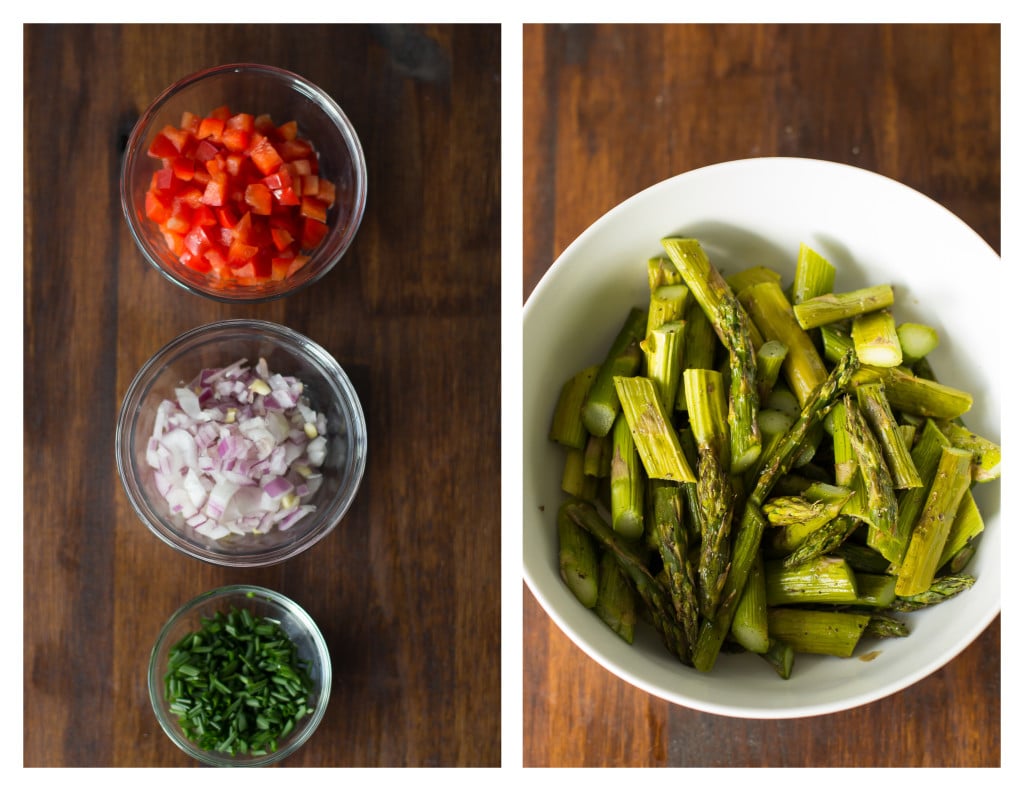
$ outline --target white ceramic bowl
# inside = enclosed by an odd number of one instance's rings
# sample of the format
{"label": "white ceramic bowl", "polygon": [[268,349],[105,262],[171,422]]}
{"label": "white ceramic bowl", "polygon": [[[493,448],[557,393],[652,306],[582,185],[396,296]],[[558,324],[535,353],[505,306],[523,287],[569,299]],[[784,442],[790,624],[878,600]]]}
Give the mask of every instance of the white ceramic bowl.
{"label": "white ceramic bowl", "polygon": [[[865,704],[904,689],[948,663],[989,625],[1000,610],[1000,554],[999,481],[976,487],[975,494],[987,525],[968,571],[978,577],[973,589],[943,604],[907,616],[913,634],[901,639],[863,641],[853,659],[798,655],[792,677],[784,681],[758,656],[721,654],[711,673],[703,674],[682,665],[669,654],[653,631],[641,623],[631,647],[577,602],[558,576],[556,533],[563,451],[546,438],[561,383],[573,372],[600,361],[632,305],[643,305],[647,299],[646,259],[662,252],[660,238],[682,234],[700,239],[714,264],[727,273],[759,263],[779,270],[790,283],[800,242],[806,242],[837,267],[836,290],[849,290],[882,281],[894,285],[897,319],[932,323],[941,333],[940,348],[929,357],[940,380],[971,392],[976,400],[964,420],[975,432],[1000,439],[1000,351],[992,296],[999,291],[999,257],[974,231],[940,205],[908,187],[868,171],[829,162],[791,158],[762,158],[723,163],[685,173],[650,187],[606,213],[567,248],[539,283],[524,307],[524,481],[524,577],[532,593],[565,634],[598,663],[627,682],[668,701],[709,713],[746,718],[790,718],[826,714]],[[860,661],[870,650],[880,652],[872,661]]]}

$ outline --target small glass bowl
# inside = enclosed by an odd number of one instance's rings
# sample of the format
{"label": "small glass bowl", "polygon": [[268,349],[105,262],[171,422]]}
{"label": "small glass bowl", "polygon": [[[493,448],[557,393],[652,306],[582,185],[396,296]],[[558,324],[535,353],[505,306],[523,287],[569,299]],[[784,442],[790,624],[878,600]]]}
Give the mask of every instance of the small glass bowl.
{"label": "small glass bowl", "polygon": [[[188,602],[174,613],[163,627],[152,649],[148,669],[148,687],[151,704],[160,726],[170,739],[188,755],[208,765],[224,767],[250,767],[265,766],[279,761],[292,754],[310,738],[319,725],[326,711],[331,691],[332,675],[331,659],[325,639],[313,619],[296,602],[281,594],[263,587],[247,585],[230,585],[207,592]],[[166,699],[164,678],[167,672],[170,649],[187,635],[202,628],[202,618],[209,618],[218,613],[227,614],[233,608],[248,608],[254,616],[267,618],[276,622],[296,645],[299,658],[308,662],[308,671],[313,684],[313,711],[297,722],[295,728],[279,742],[276,752],[261,756],[242,754],[234,755],[201,749],[186,736],[175,713],[170,710]]]}
{"label": "small glass bowl", "polygon": [[[119,476],[133,508],[146,526],[164,542],[191,557],[222,566],[259,567],[281,562],[302,552],[329,534],[338,524],[354,500],[365,469],[367,442],[365,417],[357,395],[345,371],[325,349],[296,331],[264,320],[231,319],[196,327],[171,341],[146,362],[133,379],[124,398],[115,431],[115,454]],[[312,407],[327,417],[327,456],[320,470],[323,476],[322,484],[309,501],[316,509],[287,530],[274,529],[261,535],[231,536],[217,541],[199,534],[178,516],[173,516],[165,499],[160,494],[146,460],[147,442],[152,433],[158,406],[166,398],[174,399],[174,389],[193,380],[202,369],[222,367],[244,358],[254,366],[262,356],[272,372],[299,377]]]}
{"label": "small glass bowl", "polygon": [[[301,76],[276,67],[250,63],[239,63],[213,67],[191,74],[165,89],[142,114],[129,137],[122,161],[120,192],[122,208],[131,234],[147,261],[169,280],[195,294],[223,302],[261,302],[281,298],[317,281],[333,268],[350,247],[361,222],[366,201],[367,183],[366,165],[360,141],[350,121],[331,96]],[[277,125],[295,119],[300,135],[310,140],[318,152],[320,172],[336,184],[336,202],[327,215],[328,232],[304,267],[288,278],[260,285],[235,285],[228,287],[182,264],[167,245],[159,227],[145,216],[145,197],[154,173],[161,163],[147,154],[154,137],[167,125],[179,126],[185,111],[201,116],[224,104],[234,112],[269,114]]]}

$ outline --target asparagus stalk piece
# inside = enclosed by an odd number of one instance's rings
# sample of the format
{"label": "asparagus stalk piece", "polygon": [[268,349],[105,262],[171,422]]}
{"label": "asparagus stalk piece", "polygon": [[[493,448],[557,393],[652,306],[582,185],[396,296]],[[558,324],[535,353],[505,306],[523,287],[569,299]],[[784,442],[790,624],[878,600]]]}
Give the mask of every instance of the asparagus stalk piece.
{"label": "asparagus stalk piece", "polygon": [[733,292],[717,269],[711,264],[699,242],[693,239],[668,238],[662,240],[662,245],[682,276],[695,300],[700,304],[720,340],[728,352],[730,372],[729,419],[731,451],[730,455],[732,472],[739,474],[755,463],[760,453],[761,439],[757,422],[756,355],[749,320]]}
{"label": "asparagus stalk piece", "polygon": [[724,277],[727,283],[733,292],[737,294],[748,286],[767,281],[778,283],[782,280],[780,273],[768,267],[760,265],[756,265]]}
{"label": "asparagus stalk piece", "polygon": [[894,302],[894,294],[890,285],[880,284],[842,293],[825,294],[805,300],[794,306],[794,312],[797,321],[804,330],[839,322],[860,315],[892,306]]}
{"label": "asparagus stalk piece", "polygon": [[757,385],[759,400],[762,407],[774,389],[783,365],[788,353],[788,347],[779,340],[767,340],[759,348],[757,352]]}
{"label": "asparagus stalk piece", "polygon": [[787,386],[780,384],[771,391],[764,406],[769,409],[774,409],[787,414],[794,420],[799,416],[801,409],[801,405],[798,399]]}
{"label": "asparagus stalk piece", "polygon": [[687,369],[683,375],[690,421],[698,451],[697,496],[703,519],[704,532],[698,567],[700,613],[706,617],[711,617],[717,607],[728,567],[730,534],[735,494],[726,469],[727,453],[726,400],[721,376],[717,371],[702,369]]}
{"label": "asparagus stalk piece", "polygon": [[866,613],[821,611],[790,607],[768,608],[769,633],[773,638],[791,644],[796,652],[851,657],[870,620],[870,615]]}
{"label": "asparagus stalk piece", "polygon": [[827,375],[827,369],[810,335],[800,327],[794,316],[794,309],[777,282],[763,282],[746,288],[737,295],[740,302],[767,341],[774,340],[784,344],[788,350],[782,367],[783,375],[791,390],[801,404],[808,400]]}
{"label": "asparagus stalk piece", "polygon": [[861,384],[856,389],[858,406],[874,432],[897,489],[917,488],[923,485],[911,455],[885,395],[884,388],[879,382]]}
{"label": "asparagus stalk piece", "polygon": [[565,454],[563,462],[563,471],[561,485],[562,491],[571,496],[586,500],[593,500],[597,494],[597,479],[586,474],[585,467],[584,451],[574,448],[567,448]]}
{"label": "asparagus stalk piece", "polygon": [[647,270],[649,293],[654,294],[661,286],[684,284],[683,280],[675,266],[667,256],[660,255],[649,258],[647,264]]}
{"label": "asparagus stalk piece", "polygon": [[825,258],[804,243],[801,243],[798,253],[792,290],[792,303],[798,304],[812,298],[826,294],[833,293],[835,280],[836,270]]}
{"label": "asparagus stalk piece", "polygon": [[639,372],[643,360],[640,345],[646,326],[647,310],[633,308],[629,312],[605,359],[601,364],[582,408],[582,419],[588,431],[597,436],[604,436],[608,434],[621,408],[614,384],[615,376],[632,376]]}
{"label": "asparagus stalk piece", "polygon": [[891,408],[895,411],[943,420],[952,420],[959,417],[968,411],[974,402],[970,393],[944,385],[936,381],[911,374],[901,367],[892,367],[862,366],[857,378],[857,384],[879,380],[884,386]]}
{"label": "asparagus stalk piece", "polygon": [[912,533],[924,506],[935,477],[942,448],[950,444],[933,421],[928,418],[922,427],[918,441],[911,451],[911,457],[922,481],[922,486],[901,491],[898,495],[896,530],[891,534],[883,534],[876,530],[869,530],[868,544],[896,566],[902,562]]}
{"label": "asparagus stalk piece", "polygon": [[825,425],[832,437],[833,449],[834,477],[836,485],[844,487],[850,487],[854,485],[857,472],[857,456],[854,451],[846,425],[846,408],[845,403],[841,402],[836,404],[826,420]]}
{"label": "asparagus stalk piece", "polygon": [[969,540],[965,545],[954,554],[950,558],[945,567],[950,574],[961,574],[973,558],[977,550],[977,543],[973,540]]}
{"label": "asparagus stalk piece", "polygon": [[629,377],[615,376],[614,383],[623,414],[631,432],[646,473],[650,478],[686,482],[695,482],[696,478],[683,453],[677,433],[651,379],[644,377]]}
{"label": "asparagus stalk piece", "polygon": [[769,649],[764,653],[760,655],[774,667],[777,673],[783,680],[787,680],[791,677],[795,656],[795,652],[793,648],[790,644],[777,639],[769,638]]}
{"label": "asparagus stalk piece", "polygon": [[902,357],[905,364],[911,365],[930,354],[938,347],[939,339],[937,331],[932,326],[914,322],[903,322],[896,327],[896,332],[902,352]]}
{"label": "asparagus stalk piece", "polygon": [[865,487],[868,507],[872,525],[882,533],[890,535],[896,531],[897,505],[893,482],[879,445],[875,437],[855,400],[849,394],[843,398],[846,414],[846,430],[858,462],[858,468]]}
{"label": "asparagus stalk piece", "polygon": [[889,607],[895,602],[896,596],[895,591],[896,579],[893,575],[887,574],[855,572],[855,577],[858,594],[856,605],[884,609]]}
{"label": "asparagus stalk piece", "polygon": [[765,560],[765,585],[767,607],[772,607],[802,604],[851,604],[857,601],[858,591],[853,570],[840,558],[820,557],[796,566],[788,567],[778,560]]}
{"label": "asparagus stalk piece", "polygon": [[680,321],[684,318],[689,292],[685,284],[662,285],[652,292],[648,309],[648,317],[645,335],[649,336],[652,332],[667,323]]}
{"label": "asparagus stalk piece", "polygon": [[[793,416],[779,410],[771,409],[760,409],[758,415],[758,421],[762,436],[762,457],[767,458],[772,448],[789,429],[795,420]],[[754,473],[748,469],[748,473],[753,477]]]}
{"label": "asparagus stalk piece", "polygon": [[917,594],[905,595],[898,594],[890,609],[899,612],[910,612],[941,603],[969,589],[975,584],[976,580],[973,576],[962,574],[951,574],[935,578],[925,591]]}
{"label": "asparagus stalk piece", "polygon": [[805,497],[797,495],[788,495],[769,498],[762,507],[766,518],[771,526],[783,526],[810,521],[824,516],[826,520],[831,519],[838,514],[841,503],[835,505],[832,501],[824,500],[810,500]]}
{"label": "asparagus stalk piece", "polygon": [[[688,301],[684,321],[684,337],[682,357],[680,366],[683,371],[689,368],[711,369],[715,367],[716,351],[721,347],[716,334],[701,306],[694,298]],[[685,412],[686,406],[684,389],[680,386],[677,390],[675,405],[675,411]]]}
{"label": "asparagus stalk piece", "polygon": [[943,567],[968,546],[984,529],[984,521],[971,491],[967,491],[963,496],[948,537],[939,560],[939,568]]}
{"label": "asparagus stalk piece", "polygon": [[600,367],[595,365],[582,370],[565,382],[559,395],[549,432],[549,439],[571,448],[582,449],[585,445],[589,434],[583,422],[581,411],[584,402]]}
{"label": "asparagus stalk piece", "polygon": [[598,596],[598,553],[591,535],[570,518],[568,507],[570,500],[560,507],[557,518],[558,551],[560,576],[569,589],[584,607],[591,608],[596,604]]}
{"label": "asparagus stalk piece", "polygon": [[629,644],[633,644],[637,619],[637,608],[636,595],[631,584],[615,558],[609,551],[601,552],[598,570],[598,585],[594,611],[613,631]]}
{"label": "asparagus stalk piece", "polygon": [[787,433],[778,444],[771,457],[764,460],[759,467],[759,475],[751,496],[757,506],[765,501],[778,479],[789,470],[791,464],[811,429],[821,422],[850,384],[852,378],[858,369],[855,353],[849,352],[837,364],[818,388],[813,397],[802,406],[800,414]]}
{"label": "asparagus stalk piece", "polygon": [[890,309],[882,309],[856,316],[852,322],[851,337],[859,359],[863,364],[881,367],[892,367],[900,365],[903,361],[902,351],[893,315]]}
{"label": "asparagus stalk piece", "polygon": [[686,641],[685,633],[674,618],[673,609],[668,593],[646,566],[642,558],[635,554],[604,520],[592,505],[579,501],[570,501],[564,507],[570,519],[589,533],[603,550],[611,553],[633,584],[640,599],[644,604],[655,628],[670,652],[686,664],[690,662],[690,648]]}
{"label": "asparagus stalk piece", "polygon": [[909,636],[910,632],[909,627],[904,623],[893,617],[879,613],[873,613],[870,617],[869,621],[864,633],[865,636],[879,638],[896,638]]}
{"label": "asparagus stalk piece", "polygon": [[652,506],[652,535],[662,561],[668,581],[668,590],[673,604],[676,618],[682,626],[688,645],[696,641],[699,618],[697,598],[697,587],[688,551],[689,543],[686,531],[682,523],[683,503],[682,485],[664,481],[650,481],[650,491]]}
{"label": "asparagus stalk piece", "polygon": [[584,474],[599,479],[610,477],[612,449],[611,436],[597,437],[593,435],[589,435],[584,451]]}
{"label": "asparagus stalk piece", "polygon": [[853,340],[848,329],[839,324],[829,324],[821,327],[819,331],[821,337],[823,354],[826,361],[834,364],[849,350],[854,348]]}
{"label": "asparagus stalk piece", "polygon": [[712,669],[732,620],[737,599],[745,586],[750,569],[760,545],[766,523],[760,507],[767,498],[778,481],[788,470],[793,458],[811,427],[821,421],[849,382],[858,364],[852,352],[845,356],[829,374],[816,393],[803,407],[800,415],[789,431],[776,446],[773,456],[762,463],[756,484],[748,496],[738,527],[735,531],[730,568],[715,617],[702,623],[693,655],[693,666],[706,673]]}
{"label": "asparagus stalk piece", "polygon": [[855,543],[851,541],[847,541],[832,550],[831,555],[844,559],[857,573],[884,574],[890,567],[890,561],[870,547]]}
{"label": "asparagus stalk piece", "polygon": [[641,345],[644,356],[643,373],[654,382],[660,399],[667,414],[671,414],[674,406],[682,372],[682,356],[685,346],[685,323],[679,320],[672,320],[650,330]]}
{"label": "asparagus stalk piece", "polygon": [[767,621],[767,607],[763,557],[758,553],[751,567],[746,584],[739,599],[730,628],[731,636],[747,650],[759,654],[765,654],[770,648]]}
{"label": "asparagus stalk piece", "polygon": [[971,455],[969,451],[948,446],[942,448],[935,476],[920,517],[915,527],[897,576],[896,594],[900,596],[913,596],[927,591],[934,580],[945,543],[962,498],[970,485],[971,477],[970,469]]}
{"label": "asparagus stalk piece", "polygon": [[793,568],[830,554],[845,542],[858,525],[857,520],[847,515],[839,515],[810,533],[781,561],[785,568]]}
{"label": "asparagus stalk piece", "polygon": [[983,483],[998,479],[1001,474],[1001,446],[994,441],[981,436],[971,431],[961,424],[949,421],[940,421],[935,424],[952,445],[970,451],[972,455],[972,480],[976,483]]}
{"label": "asparagus stalk piece", "polygon": [[645,482],[643,470],[630,428],[624,416],[621,412],[614,422],[611,434],[612,438],[612,454],[610,470],[610,506],[613,530],[628,538],[636,539],[642,536],[644,529],[644,504]]}

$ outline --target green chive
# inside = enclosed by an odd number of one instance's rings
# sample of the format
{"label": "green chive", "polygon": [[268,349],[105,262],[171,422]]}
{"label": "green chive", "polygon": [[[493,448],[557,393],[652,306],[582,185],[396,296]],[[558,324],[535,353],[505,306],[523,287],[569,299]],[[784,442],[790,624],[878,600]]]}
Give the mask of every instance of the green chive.
{"label": "green chive", "polygon": [[296,723],[311,712],[312,683],[308,663],[298,656],[298,649],[276,622],[256,615],[249,609],[236,609],[201,619],[201,628],[183,638],[170,649],[164,684],[170,711],[177,716],[185,735],[200,748],[232,754],[265,755],[276,750],[280,740],[295,728]]}

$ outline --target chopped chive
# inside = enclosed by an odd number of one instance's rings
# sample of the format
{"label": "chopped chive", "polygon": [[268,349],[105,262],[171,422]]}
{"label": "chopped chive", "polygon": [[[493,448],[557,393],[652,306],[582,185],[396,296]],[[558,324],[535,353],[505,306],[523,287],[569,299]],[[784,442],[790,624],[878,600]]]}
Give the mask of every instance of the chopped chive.
{"label": "chopped chive", "polygon": [[276,621],[258,616],[243,608],[201,619],[201,628],[178,641],[169,651],[164,685],[170,711],[177,716],[185,735],[200,748],[232,754],[265,755],[278,749],[279,740],[293,730],[297,722],[312,711],[310,697],[312,689],[308,663],[299,657],[297,648]]}

